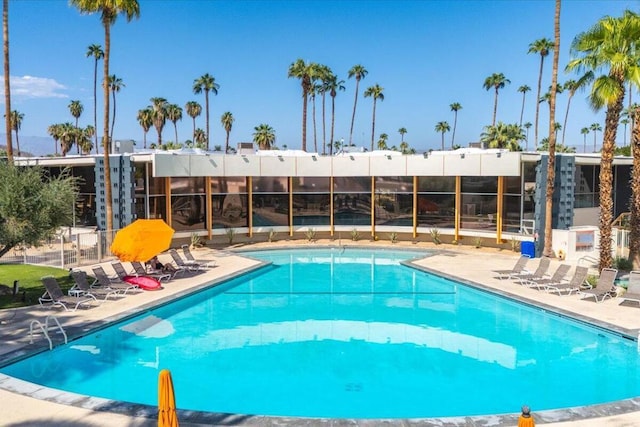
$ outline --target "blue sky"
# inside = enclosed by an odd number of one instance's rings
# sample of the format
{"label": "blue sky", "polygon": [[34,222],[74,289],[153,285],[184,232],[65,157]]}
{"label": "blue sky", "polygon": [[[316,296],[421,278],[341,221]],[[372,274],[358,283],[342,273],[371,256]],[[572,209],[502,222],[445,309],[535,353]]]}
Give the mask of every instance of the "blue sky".
{"label": "blue sky", "polygon": [[[149,105],[151,97],[162,97],[184,108],[185,102],[194,100],[204,105],[204,96],[192,94],[193,80],[206,73],[213,75],[220,86],[219,95],[211,97],[211,146],[224,144],[225,133],[219,121],[223,112],[231,111],[235,118],[230,143],[251,140],[255,125],[265,123],[276,129],[276,145],[301,148],[301,88],[298,80],[286,78],[289,65],[299,58],[328,65],[345,82],[346,90],[336,97],[336,140],[348,138],[356,81],[347,78],[347,72],[354,64],[362,64],[370,73],[361,81],[353,140],[355,144],[369,146],[371,137],[372,99],[361,96],[365,88],[378,83],[384,88],[385,101],[378,101],[375,136],[387,132],[390,145],[400,144],[399,127],[407,128],[406,141],[419,152],[441,146],[441,135],[435,131],[436,122],[447,121],[453,128],[454,116],[449,104],[460,102],[455,142],[463,146],[478,140],[484,126],[491,124],[494,93],[483,88],[484,79],[493,73],[503,73],[512,83],[500,91],[497,120],[507,123],[518,123],[523,95],[516,90],[523,84],[533,88],[527,94],[524,121],[534,122],[536,91],[540,56],[527,53],[530,43],[542,37],[553,38],[554,0],[518,1],[402,1],[278,1],[140,0],[141,17],[128,23],[120,16],[112,30],[111,72],[121,78],[126,86],[118,94],[114,138],[142,140],[143,132],[136,120],[137,111]],[[93,124],[93,59],[85,56],[89,44],[104,44],[104,34],[98,15],[82,15],[65,0],[10,1],[10,21],[12,108],[24,114],[20,136],[45,136],[48,125],[74,120],[67,107],[71,100],[80,100],[85,107],[79,125]],[[562,4],[560,69],[568,63],[571,40],[605,15],[618,16],[626,9],[639,11],[640,2],[617,0],[590,1],[566,0]],[[572,101],[565,141],[582,151],[583,139],[580,129],[595,122],[604,123],[604,111],[595,113],[586,105],[586,92],[577,93]],[[178,140],[191,139],[192,120],[185,114],[178,126]],[[548,108],[541,104],[540,138],[548,134]],[[556,121],[563,123],[567,96],[559,94]],[[545,59],[544,93],[551,82],[551,55]],[[163,141],[175,140],[172,122],[165,125]],[[323,141],[319,99],[317,105],[318,145]],[[309,114],[307,145],[313,151],[313,127]],[[101,135],[102,94],[98,91],[98,128]],[[147,135],[148,143],[158,140],[154,128]],[[204,110],[196,125],[205,129]],[[575,76],[560,73],[560,83]],[[586,143],[593,147],[593,134],[589,134]],[[451,142],[451,132],[445,138],[447,147]],[[327,102],[327,124],[330,108]]]}

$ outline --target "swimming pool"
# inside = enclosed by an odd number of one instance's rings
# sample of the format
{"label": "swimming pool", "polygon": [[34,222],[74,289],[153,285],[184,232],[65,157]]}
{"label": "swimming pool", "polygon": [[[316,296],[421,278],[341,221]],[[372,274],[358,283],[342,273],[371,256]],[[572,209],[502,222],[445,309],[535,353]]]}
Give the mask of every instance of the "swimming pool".
{"label": "swimming pool", "polygon": [[437,417],[514,412],[525,402],[538,410],[605,402],[639,395],[638,350],[634,341],[552,315],[398,264],[419,253],[389,251],[377,252],[350,250],[271,251],[249,254],[274,262],[272,266],[161,308],[110,329],[106,329],[40,355],[3,368],[1,372],[36,383],[84,394],[155,405],[158,369],[172,369],[179,408],[207,411],[319,417],[382,418]]}

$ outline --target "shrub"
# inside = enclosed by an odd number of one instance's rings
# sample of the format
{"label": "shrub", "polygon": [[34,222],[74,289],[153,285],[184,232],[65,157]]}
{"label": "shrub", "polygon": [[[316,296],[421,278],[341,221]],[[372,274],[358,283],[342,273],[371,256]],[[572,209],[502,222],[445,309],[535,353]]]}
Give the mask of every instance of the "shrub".
{"label": "shrub", "polygon": [[191,247],[194,248],[198,248],[203,247],[205,243],[201,236],[195,233],[191,233]]}
{"label": "shrub", "polygon": [[392,244],[396,243],[398,239],[398,235],[397,232],[391,232],[389,235],[389,239]]}
{"label": "shrub", "polygon": [[313,228],[309,228],[305,233],[306,237],[309,242],[311,242],[315,239],[316,233],[314,229]]}
{"label": "shrub", "polygon": [[483,243],[482,237],[475,237],[474,240],[474,244],[475,248],[481,248]]}
{"label": "shrub", "polygon": [[233,243],[236,232],[234,228],[228,228],[225,230],[225,234],[226,233],[229,245],[232,245]]}
{"label": "shrub", "polygon": [[430,230],[430,234],[433,242],[434,243],[437,245],[441,244],[442,241],[441,240],[440,232],[437,228],[433,228]]}
{"label": "shrub", "polygon": [[511,250],[514,252],[518,252],[520,247],[520,242],[514,238],[512,237],[510,242]]}
{"label": "shrub", "polygon": [[613,264],[614,268],[619,269],[617,270],[629,271],[633,270],[633,265],[632,263],[629,259],[622,257],[619,256],[614,259]]}
{"label": "shrub", "polygon": [[358,241],[360,237],[360,235],[357,229],[354,228],[351,232],[351,237],[352,241]]}
{"label": "shrub", "polygon": [[272,242],[276,240],[275,239],[277,234],[273,229],[270,229],[268,235],[268,242]]}

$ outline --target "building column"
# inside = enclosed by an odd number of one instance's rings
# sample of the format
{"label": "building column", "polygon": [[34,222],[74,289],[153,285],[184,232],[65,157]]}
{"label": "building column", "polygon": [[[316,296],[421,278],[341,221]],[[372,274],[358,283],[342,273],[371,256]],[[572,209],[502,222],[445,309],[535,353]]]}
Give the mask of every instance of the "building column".
{"label": "building column", "polygon": [[330,236],[333,237],[335,232],[334,215],[334,198],[333,194],[334,186],[334,179],[333,174],[330,178],[330,206],[329,204],[330,212]]}
{"label": "building column", "polygon": [[166,221],[167,225],[171,226],[172,222],[172,212],[171,207],[172,209],[171,196],[172,192],[171,187],[171,177],[165,177],[165,190],[166,198],[165,203],[166,217]]}
{"label": "building column", "polygon": [[249,237],[253,237],[253,211],[252,206],[253,208],[252,178],[250,175],[246,180],[248,191],[248,204],[247,208],[248,212],[248,219]]}
{"label": "building column", "polygon": [[205,179],[205,225],[207,232],[207,239],[210,240],[212,239],[212,208],[211,177],[207,176]]}
{"label": "building column", "polygon": [[371,237],[375,240],[375,207],[375,177],[372,176],[371,179]]}
{"label": "building column", "polygon": [[293,177],[288,177],[288,181],[289,207],[289,236],[292,237],[294,232],[293,225],[293,189],[292,191],[293,185]]}
{"label": "building column", "polygon": [[412,218],[413,224],[413,238],[415,239],[417,236],[417,229],[418,221],[417,223],[418,205],[418,197],[417,193],[418,189],[418,177],[414,175],[413,180],[413,215],[412,213],[413,219]]}
{"label": "building column", "polygon": [[456,175],[455,180],[455,200],[454,209],[455,213],[454,224],[454,239],[459,242],[460,236],[460,227],[461,223],[460,219],[461,211],[461,177]]}
{"label": "building column", "polygon": [[499,244],[502,242],[502,226],[503,220],[502,216],[504,203],[504,186],[505,176],[498,176],[497,189],[497,201],[496,224],[496,243]]}

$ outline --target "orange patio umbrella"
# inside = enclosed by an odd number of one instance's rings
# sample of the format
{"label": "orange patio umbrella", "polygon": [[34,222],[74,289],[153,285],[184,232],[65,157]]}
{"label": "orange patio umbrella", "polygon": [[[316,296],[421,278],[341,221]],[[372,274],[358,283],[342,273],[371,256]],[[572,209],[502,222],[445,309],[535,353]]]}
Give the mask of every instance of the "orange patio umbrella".
{"label": "orange patio umbrella", "polygon": [[110,249],[112,253],[122,261],[130,261],[146,262],[158,254],[170,247],[174,230],[161,219],[139,219],[128,225],[117,232]]}
{"label": "orange patio umbrella", "polygon": [[178,427],[179,423],[176,411],[175,398],[171,374],[169,370],[164,369],[159,373],[158,394],[158,427]]}

